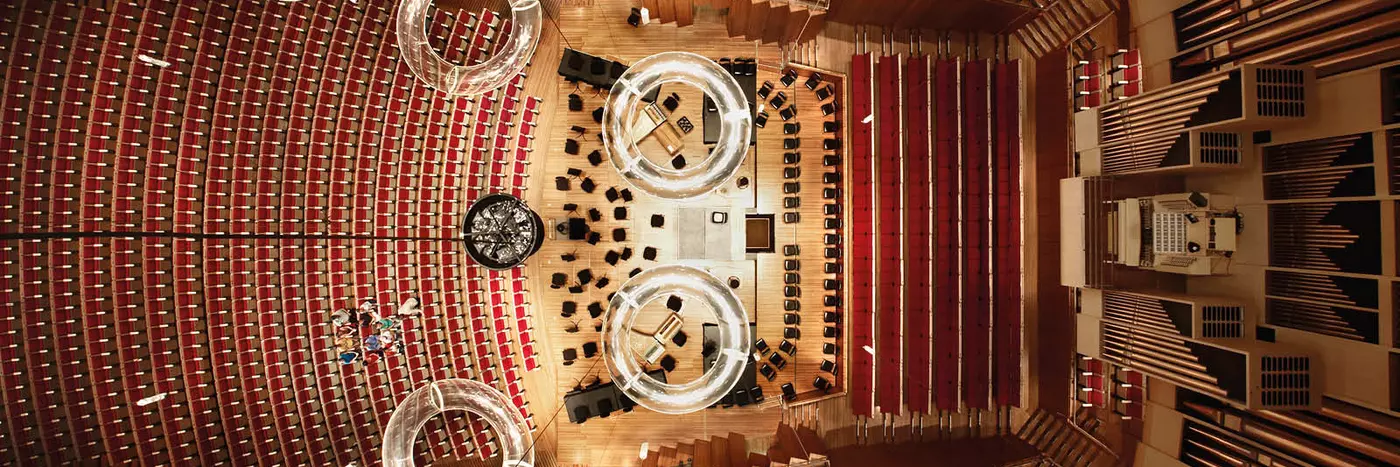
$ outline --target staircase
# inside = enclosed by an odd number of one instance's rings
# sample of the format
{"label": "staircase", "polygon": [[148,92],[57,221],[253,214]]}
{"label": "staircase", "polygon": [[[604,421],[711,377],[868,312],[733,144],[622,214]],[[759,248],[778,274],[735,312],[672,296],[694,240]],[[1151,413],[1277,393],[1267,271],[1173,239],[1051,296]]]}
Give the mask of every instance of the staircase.
{"label": "staircase", "polygon": [[1073,421],[1062,415],[1038,409],[1015,435],[1035,447],[1041,454],[1040,460],[1034,465],[1045,466],[1076,467],[1088,467],[1106,454],[1116,460],[1118,456],[1095,435],[1101,422],[1092,416],[1090,411],[1082,410],[1077,413]]}
{"label": "staircase", "polygon": [[1039,57],[1050,51],[1064,47],[1083,36],[1111,17],[1116,11],[1115,0],[1031,0],[1035,5],[1029,14],[1031,18],[1015,30],[1014,34],[1033,56]]}
{"label": "staircase", "polygon": [[680,466],[703,467],[793,467],[822,464],[827,448],[820,435],[811,429],[780,424],[775,434],[773,442],[765,454],[749,453],[745,435],[731,432],[725,437],[714,436],[707,440],[700,439],[671,446],[662,446],[649,451],[646,459],[640,464],[644,467],[673,467]]}
{"label": "staircase", "polygon": [[643,0],[642,6],[647,8],[651,19],[664,24],[673,22],[678,26],[687,26],[694,23],[694,8],[707,7],[718,9],[728,9],[726,25],[729,36],[755,40],[765,43],[802,43],[814,39],[825,24],[826,10],[824,1],[802,0]]}

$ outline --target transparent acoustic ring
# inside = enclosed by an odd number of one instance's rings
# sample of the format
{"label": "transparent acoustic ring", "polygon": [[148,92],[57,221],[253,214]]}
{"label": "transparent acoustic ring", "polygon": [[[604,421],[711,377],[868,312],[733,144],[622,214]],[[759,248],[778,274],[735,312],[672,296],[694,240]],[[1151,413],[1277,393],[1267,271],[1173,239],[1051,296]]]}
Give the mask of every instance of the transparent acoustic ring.
{"label": "transparent acoustic ring", "polygon": [[[622,392],[642,406],[660,413],[681,414],[704,409],[719,401],[738,383],[751,352],[751,340],[747,314],[737,295],[718,278],[708,272],[691,266],[665,265],[646,270],[621,285],[610,302],[604,321],[602,352],[614,383]],[[708,305],[714,313],[718,323],[717,358],[709,369],[700,377],[684,384],[663,383],[646,374],[630,344],[633,326],[642,308],[651,301],[676,295],[690,303],[697,301]]]}
{"label": "transparent acoustic ring", "polygon": [[412,392],[398,405],[384,430],[382,453],[382,464],[387,467],[414,465],[414,442],[423,427],[431,418],[448,411],[461,410],[478,415],[496,432],[503,461],[502,465],[508,467],[515,466],[526,467],[534,465],[534,458],[529,429],[524,420],[512,404],[501,392],[479,381],[463,379],[448,379],[431,383]]}
{"label": "transparent acoustic ring", "polygon": [[[644,58],[629,67],[613,85],[607,100],[602,129],[605,148],[612,164],[627,182],[642,191],[664,199],[686,200],[700,197],[725,184],[739,169],[750,145],[752,118],[746,95],[732,75],[708,58],[688,52],[664,52]],[[721,123],[717,144],[712,152],[699,163],[678,170],[656,164],[643,156],[636,146],[633,131],[639,119],[638,105],[644,95],[662,85],[673,83],[687,84],[701,89],[715,103]],[[693,150],[703,153],[704,147]]]}
{"label": "transparent acoustic ring", "polygon": [[500,52],[480,64],[461,66],[448,62],[441,57],[428,41],[426,32],[427,12],[434,0],[401,0],[397,19],[396,32],[401,57],[418,79],[437,90],[456,96],[477,95],[504,86],[524,68],[534,53],[540,37],[542,15],[539,0],[508,0],[511,11],[511,32]]}

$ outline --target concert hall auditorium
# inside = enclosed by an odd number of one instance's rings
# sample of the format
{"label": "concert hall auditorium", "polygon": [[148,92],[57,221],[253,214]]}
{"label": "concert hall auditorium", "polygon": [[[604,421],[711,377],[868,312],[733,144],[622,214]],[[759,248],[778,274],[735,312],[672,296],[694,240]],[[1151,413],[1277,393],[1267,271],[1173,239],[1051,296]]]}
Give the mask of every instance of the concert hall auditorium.
{"label": "concert hall auditorium", "polygon": [[653,467],[1400,467],[1400,0],[0,0],[0,466]]}

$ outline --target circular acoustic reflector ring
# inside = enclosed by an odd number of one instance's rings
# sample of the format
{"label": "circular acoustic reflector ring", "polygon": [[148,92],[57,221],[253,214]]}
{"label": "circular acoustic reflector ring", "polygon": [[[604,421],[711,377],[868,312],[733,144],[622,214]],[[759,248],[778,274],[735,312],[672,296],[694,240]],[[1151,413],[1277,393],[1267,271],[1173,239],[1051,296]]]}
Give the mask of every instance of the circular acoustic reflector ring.
{"label": "circular acoustic reflector ring", "polygon": [[385,467],[414,466],[414,445],[420,431],[430,419],[448,411],[462,410],[475,414],[487,423],[496,433],[504,466],[532,467],[534,460],[531,435],[524,419],[512,403],[499,391],[479,381],[463,379],[448,379],[431,383],[414,391],[399,403],[384,430],[382,453],[382,462]]}
{"label": "circular acoustic reflector ring", "polygon": [[[685,200],[701,197],[722,186],[740,169],[750,145],[752,118],[745,94],[733,76],[713,61],[703,56],[687,52],[664,52],[641,59],[628,68],[614,84],[606,102],[602,129],[605,148],[612,164],[627,182],[641,191],[664,199]],[[641,154],[636,145],[632,129],[636,127],[642,115],[650,111],[635,112],[643,96],[661,85],[673,83],[685,84],[699,88],[715,103],[721,123],[718,140],[712,152],[699,163],[676,169],[654,163]]]}
{"label": "circular acoustic reflector ring", "polygon": [[[604,317],[603,354],[613,381],[621,391],[642,406],[657,412],[672,414],[682,414],[704,409],[719,401],[738,383],[747,364],[752,345],[746,310],[738,297],[723,281],[702,269],[680,265],[665,265],[646,270],[622,284],[616,292]],[[716,316],[718,327],[717,357],[711,368],[700,377],[684,384],[672,384],[660,382],[646,374],[630,344],[633,326],[642,308],[653,300],[667,298],[673,295],[684,297],[689,304],[698,301],[709,306]]]}
{"label": "circular acoustic reflector ring", "polygon": [[428,9],[434,0],[401,0],[396,25],[396,34],[401,58],[418,79],[435,89],[454,96],[472,96],[502,87],[523,70],[533,55],[540,37],[542,14],[538,0],[508,0],[511,11],[511,33],[499,52],[480,64],[461,66],[444,60],[428,41],[426,30]]}

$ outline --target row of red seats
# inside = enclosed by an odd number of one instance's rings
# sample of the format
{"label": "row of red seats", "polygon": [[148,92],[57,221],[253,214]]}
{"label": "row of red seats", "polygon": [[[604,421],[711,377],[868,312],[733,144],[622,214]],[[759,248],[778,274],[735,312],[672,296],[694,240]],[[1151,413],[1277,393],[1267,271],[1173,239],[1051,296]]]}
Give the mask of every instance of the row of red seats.
{"label": "row of red seats", "polygon": [[993,75],[993,95],[995,127],[992,194],[994,211],[994,222],[992,226],[993,296],[994,317],[993,326],[993,391],[997,405],[1020,406],[1021,358],[1021,248],[1020,157],[1019,60],[995,64]]}
{"label": "row of red seats", "polygon": [[903,214],[906,227],[904,249],[908,259],[903,265],[903,273],[906,280],[904,288],[905,336],[905,402],[910,412],[929,413],[931,388],[932,302],[932,219],[933,205],[931,199],[934,181],[931,177],[930,116],[930,64],[928,56],[912,56],[907,58],[904,72],[906,98],[904,142],[906,146],[906,193],[908,204]]}
{"label": "row of red seats", "polygon": [[937,410],[957,410],[959,406],[959,338],[961,330],[960,300],[958,292],[958,255],[960,214],[958,210],[960,197],[958,191],[950,188],[958,186],[960,178],[960,160],[952,155],[960,154],[962,138],[959,121],[962,111],[960,104],[961,75],[957,60],[937,60],[934,65],[934,126],[936,134],[935,147],[935,176],[934,207],[936,213],[935,236],[934,317],[934,385],[933,396]]}
{"label": "row of red seats", "polygon": [[899,413],[902,409],[903,376],[901,372],[902,323],[901,286],[903,282],[901,271],[903,232],[901,221],[904,206],[901,201],[904,191],[900,150],[905,116],[901,104],[902,85],[901,78],[901,56],[881,56],[875,66],[875,83],[878,99],[874,123],[877,130],[876,183],[877,249],[875,310],[876,342],[876,403],[882,413]]}
{"label": "row of red seats", "polygon": [[[851,129],[852,136],[850,162],[851,197],[850,215],[852,236],[850,240],[850,307],[848,327],[851,336],[850,351],[850,397],[853,414],[860,416],[871,416],[874,412],[874,357],[868,349],[874,344],[874,315],[873,311],[874,287],[874,160],[873,135],[871,125],[852,122]],[[851,114],[859,121],[874,113],[874,80],[871,55],[866,53],[852,56],[851,84]]]}
{"label": "row of red seats", "polygon": [[989,63],[985,60],[968,60],[963,66],[963,108],[964,150],[962,154],[962,171],[965,179],[961,190],[962,210],[966,215],[961,224],[962,234],[961,254],[962,258],[963,366],[963,403],[970,408],[979,409],[988,407],[990,376],[988,372],[990,323],[990,288],[991,272],[988,267],[990,248],[988,242],[990,227],[988,211],[990,193],[988,179],[990,153],[989,142]]}

